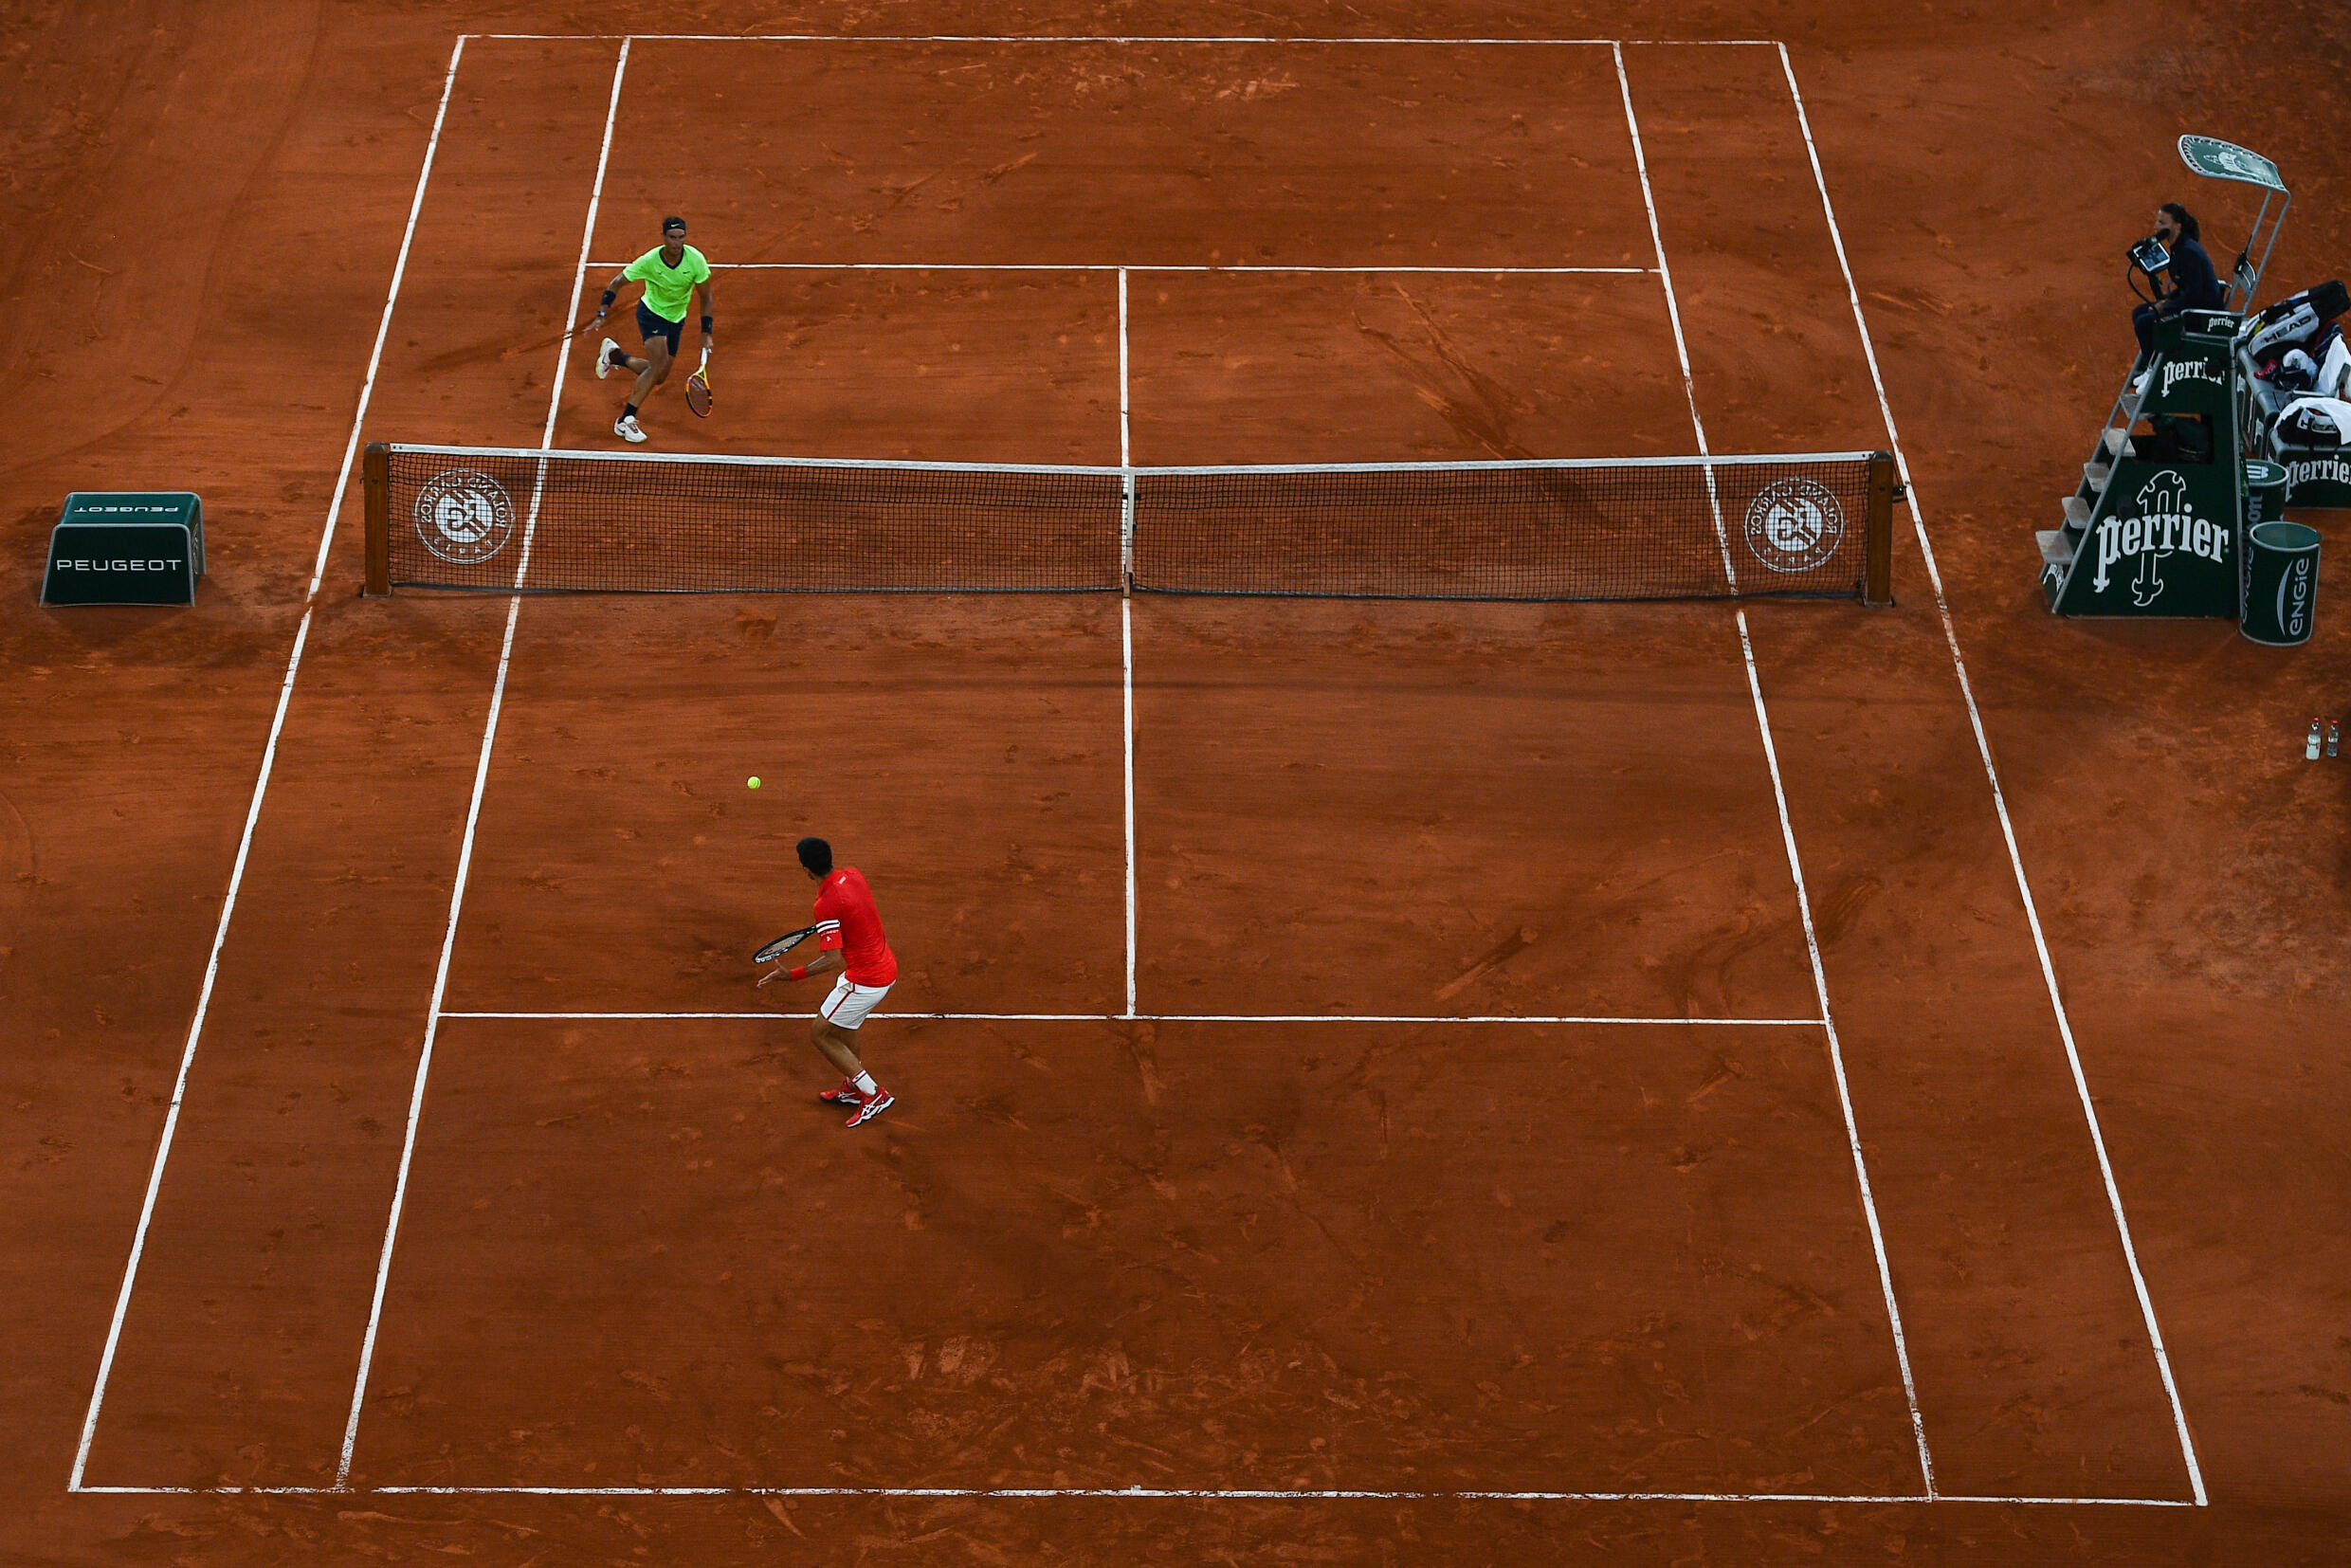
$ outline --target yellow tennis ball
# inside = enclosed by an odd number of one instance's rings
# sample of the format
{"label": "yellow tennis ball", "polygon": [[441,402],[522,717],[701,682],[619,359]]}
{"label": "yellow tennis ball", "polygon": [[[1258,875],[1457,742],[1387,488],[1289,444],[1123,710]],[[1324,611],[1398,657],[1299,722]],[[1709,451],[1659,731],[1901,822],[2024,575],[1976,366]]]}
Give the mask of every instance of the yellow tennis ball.
{"label": "yellow tennis ball", "polygon": [[747,788],[757,791],[761,786],[761,780],[756,775],[747,779]]}

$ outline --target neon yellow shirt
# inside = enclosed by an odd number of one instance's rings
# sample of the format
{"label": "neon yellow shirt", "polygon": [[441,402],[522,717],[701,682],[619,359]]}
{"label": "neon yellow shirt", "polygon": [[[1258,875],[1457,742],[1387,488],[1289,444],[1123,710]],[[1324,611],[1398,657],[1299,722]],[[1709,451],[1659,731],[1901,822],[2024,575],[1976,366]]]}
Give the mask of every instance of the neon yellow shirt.
{"label": "neon yellow shirt", "polygon": [[691,245],[685,245],[679,265],[673,269],[664,260],[660,246],[648,251],[629,264],[622,276],[645,284],[644,299],[647,307],[667,321],[683,321],[695,287],[712,278],[712,268],[702,252]]}

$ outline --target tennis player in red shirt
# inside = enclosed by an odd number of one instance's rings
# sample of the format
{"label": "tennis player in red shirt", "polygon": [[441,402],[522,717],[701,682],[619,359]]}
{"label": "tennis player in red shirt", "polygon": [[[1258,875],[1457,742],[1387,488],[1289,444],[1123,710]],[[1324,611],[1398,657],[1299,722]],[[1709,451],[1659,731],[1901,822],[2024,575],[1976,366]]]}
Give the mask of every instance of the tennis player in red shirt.
{"label": "tennis player in red shirt", "polygon": [[854,1108],[846,1125],[854,1128],[892,1106],[895,1098],[865,1069],[857,1047],[858,1030],[893,985],[898,972],[870,888],[855,867],[834,869],[831,847],[822,838],[800,839],[796,855],[808,875],[821,884],[813,908],[822,952],[812,963],[786,971],[780,968],[759,978],[759,987],[780,977],[794,981],[839,972],[841,976],[811,1026],[815,1048],[845,1075],[840,1086],[820,1092],[820,1100]]}

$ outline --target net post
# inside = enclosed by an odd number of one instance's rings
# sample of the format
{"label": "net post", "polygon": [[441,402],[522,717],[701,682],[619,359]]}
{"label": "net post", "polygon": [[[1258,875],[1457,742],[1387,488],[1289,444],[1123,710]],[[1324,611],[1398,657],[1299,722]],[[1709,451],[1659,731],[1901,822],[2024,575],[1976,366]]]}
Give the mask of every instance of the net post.
{"label": "net post", "polygon": [[1892,508],[1898,487],[1894,456],[1886,451],[1871,452],[1868,459],[1868,513],[1865,544],[1865,571],[1862,596],[1865,605],[1882,607],[1891,605]]}
{"label": "net post", "polygon": [[363,507],[365,522],[365,576],[364,593],[368,597],[384,596],[390,593],[390,514],[389,447],[385,442],[370,442],[364,448],[362,466]]}
{"label": "net post", "polygon": [[1122,596],[1131,595],[1134,586],[1134,557],[1137,477],[1130,466],[1122,476],[1121,536],[1121,592]]}

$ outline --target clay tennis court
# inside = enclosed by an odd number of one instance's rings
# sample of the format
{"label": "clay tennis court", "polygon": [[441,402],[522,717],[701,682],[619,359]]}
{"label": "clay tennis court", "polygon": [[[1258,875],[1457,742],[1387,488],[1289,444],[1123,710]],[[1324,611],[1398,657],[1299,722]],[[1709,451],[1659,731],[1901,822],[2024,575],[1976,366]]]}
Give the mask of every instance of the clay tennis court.
{"label": "clay tennis court", "polygon": [[[82,176],[151,226],[216,224],[212,246],[134,247],[29,161],[69,258],[14,282],[104,328],[54,375],[119,379],[129,422],[74,404],[12,464],[16,587],[64,489],[168,481],[205,492],[217,560],[194,609],[14,614],[8,903],[15,1326],[5,1542],[28,1560],[1015,1561],[2326,1560],[2344,1544],[2351,1377],[2342,1316],[2342,788],[2284,744],[2344,683],[2343,632],[2286,657],[2204,626],[2055,623],[2032,593],[2024,514],[2125,349],[2101,263],[2162,180],[2171,113],[2092,68],[2124,10],[2076,28],[1724,17],[1668,44],[1619,17],[1522,26],[1103,17],[1082,27],[942,12],[849,24],[610,16],[158,18],[52,70],[134,83],[46,135],[251,138],[233,190],[142,138],[137,173]],[[718,264],[718,415],[696,423],[666,387],[645,410],[656,451],[1093,466],[1894,452],[1894,602],[1475,603],[1102,594],[360,595],[363,444],[617,449],[592,344],[545,345],[675,210]],[[747,952],[808,907],[792,844],[811,832],[871,878],[904,972],[865,1041],[898,1106],[847,1132],[805,1035],[813,989],[754,991]],[[140,88],[173,29],[231,112]],[[2014,255],[1953,256],[2005,198],[2037,215]],[[2196,122],[2292,141],[2215,76]],[[2344,228],[2322,196],[2283,265],[2324,270]],[[1996,198],[1986,170],[2028,141],[2060,148]]]}

